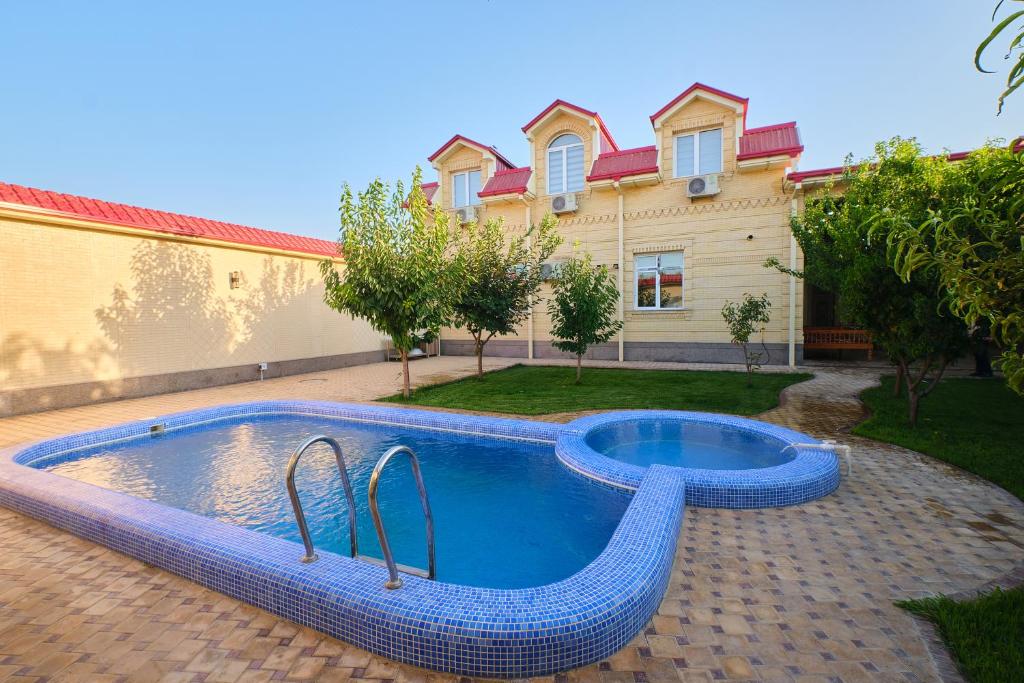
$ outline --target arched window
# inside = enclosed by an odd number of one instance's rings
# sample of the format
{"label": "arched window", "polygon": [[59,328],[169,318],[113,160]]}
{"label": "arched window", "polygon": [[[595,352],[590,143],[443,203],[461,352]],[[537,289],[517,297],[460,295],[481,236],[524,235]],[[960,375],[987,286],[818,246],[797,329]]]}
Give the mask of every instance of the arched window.
{"label": "arched window", "polygon": [[582,141],[577,135],[567,133],[558,136],[548,145],[548,194],[557,194],[567,192],[578,192],[583,190],[584,184],[584,149]]}

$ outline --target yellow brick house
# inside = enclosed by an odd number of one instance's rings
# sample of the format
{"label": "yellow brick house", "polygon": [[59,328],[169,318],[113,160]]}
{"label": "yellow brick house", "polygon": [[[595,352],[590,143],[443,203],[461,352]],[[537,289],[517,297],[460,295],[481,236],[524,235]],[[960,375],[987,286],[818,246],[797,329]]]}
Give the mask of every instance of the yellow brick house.
{"label": "yellow brick house", "polygon": [[[429,199],[469,220],[503,216],[508,230],[522,231],[549,211],[557,213],[564,244],[551,260],[557,263],[576,249],[589,252],[616,275],[621,294],[619,315],[625,324],[616,341],[592,350],[590,357],[600,359],[708,362],[740,362],[739,351],[732,345],[720,312],[726,301],[767,292],[772,302],[771,321],[764,333],[770,363],[795,365],[802,360],[803,289],[790,277],[762,266],[770,256],[798,269],[803,260],[789,230],[790,217],[800,204],[786,173],[794,172],[803,148],[794,122],[758,127],[747,127],[748,100],[696,82],[651,116],[653,145],[621,150],[598,113],[561,100],[553,102],[522,128],[528,147],[529,166],[517,167],[494,148],[456,134],[429,157],[439,180],[423,185]],[[518,334],[490,341],[486,351],[493,355],[538,358],[561,356],[551,345],[550,326],[543,299]],[[442,354],[472,354],[472,344],[466,332],[450,329],[442,333]]]}

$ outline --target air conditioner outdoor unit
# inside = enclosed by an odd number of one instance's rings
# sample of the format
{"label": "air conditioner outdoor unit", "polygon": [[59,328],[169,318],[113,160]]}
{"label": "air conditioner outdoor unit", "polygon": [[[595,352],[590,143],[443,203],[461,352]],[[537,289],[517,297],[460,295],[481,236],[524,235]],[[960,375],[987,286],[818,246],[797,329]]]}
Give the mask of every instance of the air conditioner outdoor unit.
{"label": "air conditioner outdoor unit", "polygon": [[577,209],[577,199],[575,194],[561,194],[553,197],[551,201],[551,211],[556,214],[575,212]]}
{"label": "air conditioner outdoor unit", "polygon": [[456,209],[456,212],[460,222],[465,223],[476,221],[476,208],[472,206],[467,206]]}
{"label": "air conditioner outdoor unit", "polygon": [[690,178],[687,184],[687,194],[690,198],[694,197],[711,196],[719,193],[718,178],[718,174],[709,174]]}
{"label": "air conditioner outdoor unit", "polygon": [[547,262],[541,264],[541,279],[544,281],[549,281],[555,279],[558,275],[558,271],[561,265],[561,262]]}

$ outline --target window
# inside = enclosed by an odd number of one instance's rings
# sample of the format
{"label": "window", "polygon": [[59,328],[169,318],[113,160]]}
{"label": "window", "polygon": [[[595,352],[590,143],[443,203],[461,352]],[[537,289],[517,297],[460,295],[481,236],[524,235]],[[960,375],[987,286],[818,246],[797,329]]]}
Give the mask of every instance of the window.
{"label": "window", "polygon": [[706,174],[722,172],[722,128],[698,132],[700,133],[680,135],[675,137],[675,178]]}
{"label": "window", "polygon": [[481,173],[480,171],[470,171],[468,172],[453,174],[452,178],[453,182],[452,204],[454,208],[476,205],[480,203],[479,197]]}
{"label": "window", "polygon": [[670,253],[637,255],[634,259],[635,281],[635,307],[639,309],[683,309],[683,252],[668,252]]}
{"label": "window", "polygon": [[548,146],[548,194],[558,194],[566,192],[578,192],[583,190],[584,184],[584,149],[582,141],[578,136],[571,134],[564,134],[555,138]]}

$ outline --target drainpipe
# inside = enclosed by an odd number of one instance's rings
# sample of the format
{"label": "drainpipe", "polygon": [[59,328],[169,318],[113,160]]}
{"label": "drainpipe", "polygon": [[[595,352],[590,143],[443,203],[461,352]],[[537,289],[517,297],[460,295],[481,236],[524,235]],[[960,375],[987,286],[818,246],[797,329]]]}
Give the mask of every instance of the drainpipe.
{"label": "drainpipe", "polygon": [[[534,359],[534,302],[531,296],[529,314],[527,322],[528,359]],[[519,198],[523,201],[525,208],[525,225],[527,232],[527,248],[529,249],[532,245],[532,238],[529,233],[532,225],[531,216],[531,206],[528,200],[522,194]]]}
{"label": "drainpipe", "polygon": [[617,225],[618,229],[617,246],[617,284],[619,293],[618,308],[618,318],[623,323],[618,334],[618,362],[624,362],[624,337],[625,333],[624,308],[624,194],[620,182],[616,180],[613,185],[618,194],[618,208]]}
{"label": "drainpipe", "polygon": [[[788,337],[788,363],[790,367],[796,367],[796,310],[797,278],[792,273],[797,269],[797,244],[790,228],[789,265],[790,272],[789,279],[789,304]],[[791,201],[791,218],[795,218],[798,213],[798,204],[795,191]]]}

